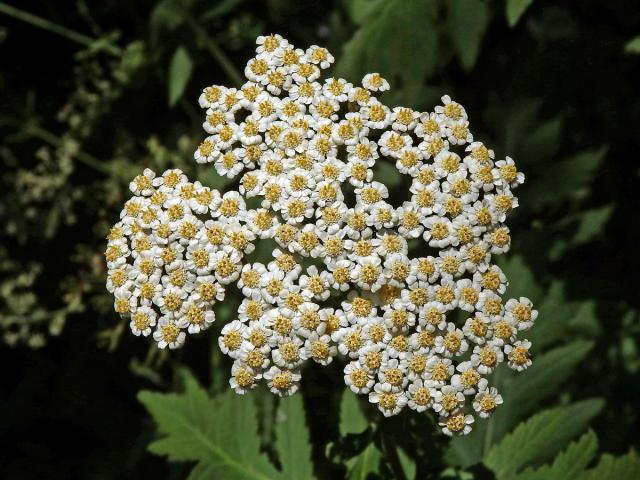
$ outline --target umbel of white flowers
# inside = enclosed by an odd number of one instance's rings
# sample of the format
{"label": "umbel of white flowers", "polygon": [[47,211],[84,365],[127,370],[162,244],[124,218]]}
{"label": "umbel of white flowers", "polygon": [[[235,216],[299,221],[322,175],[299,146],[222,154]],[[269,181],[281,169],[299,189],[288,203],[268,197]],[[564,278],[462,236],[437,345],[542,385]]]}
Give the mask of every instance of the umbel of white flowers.
{"label": "umbel of white flowers", "polygon": [[[511,191],[525,180],[509,157],[495,162],[494,152],[473,138],[465,109],[445,95],[433,112],[418,112],[406,107],[389,108],[376,97],[390,86],[379,74],[367,74],[359,87],[339,78],[321,79],[321,72],[335,60],[324,47],[296,48],[277,34],[258,38],[256,53],[244,69],[248,81],[239,89],[216,86],[205,88],[199,101],[207,116],[203,126],[208,135],[193,155],[198,163],[211,163],[220,175],[239,178],[239,191],[220,192],[188,179],[180,170],[169,170],[158,176],[148,169],[130,183],[134,196],[126,203],[120,220],[109,233],[106,254],[109,291],[115,295],[115,311],[129,319],[134,335],[152,335],[160,348],[182,346],[188,334],[197,334],[215,321],[213,305],[224,298],[226,285],[234,284],[244,297],[235,319],[225,324],[218,342],[223,353],[234,359],[230,386],[241,395],[263,379],[275,395],[292,395],[299,387],[302,365],[309,360],[327,366],[339,353],[349,361],[343,371],[346,385],[357,394],[367,395],[386,417],[407,407],[420,412],[430,409],[439,414],[444,434],[468,434],[475,416],[489,417],[503,399],[484,377],[506,360],[510,368],[520,371],[530,366],[530,342],[517,337],[532,326],[537,314],[528,298],[502,300],[508,282],[501,269],[491,263],[493,256],[508,251],[511,237],[504,218],[518,203]],[[385,183],[373,180],[375,162],[390,162],[410,184],[408,198],[399,206],[391,205]],[[278,246],[268,264],[244,261],[260,239],[274,239]],[[454,323],[454,310],[465,311],[466,321]],[[246,200],[253,197],[256,208],[248,208]]]}

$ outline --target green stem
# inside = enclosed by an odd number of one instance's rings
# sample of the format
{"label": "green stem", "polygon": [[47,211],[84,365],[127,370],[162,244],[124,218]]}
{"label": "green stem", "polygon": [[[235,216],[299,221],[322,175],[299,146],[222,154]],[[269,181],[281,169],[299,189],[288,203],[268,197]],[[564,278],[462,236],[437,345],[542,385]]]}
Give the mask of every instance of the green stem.
{"label": "green stem", "polygon": [[[98,40],[83,34],[79,33],[61,25],[55,23],[49,20],[32,14],[0,1],[0,13],[6,14],[24,22],[43,29],[61,36],[79,44],[89,47],[95,46]],[[106,52],[117,57],[121,54],[121,49],[109,43],[104,43],[103,47]]]}
{"label": "green stem", "polygon": [[396,480],[407,480],[399,458],[395,443],[391,437],[385,432],[381,432],[382,442],[385,453],[394,475]]}
{"label": "green stem", "polygon": [[198,24],[196,20],[187,12],[186,15],[191,27],[208,50],[216,60],[232,82],[239,86],[243,84],[246,80],[233,63],[229,59],[224,52],[214,40],[209,36],[204,28]]}
{"label": "green stem", "polygon": [[[495,424],[494,416],[491,416],[486,422],[486,427],[484,436],[483,447],[483,457],[487,454],[491,448],[493,443],[493,439]],[[497,368],[492,377],[492,384],[498,386],[498,379],[500,370]]]}
{"label": "green stem", "polygon": [[[25,133],[41,140],[57,148],[63,147],[63,140],[55,134],[36,125],[26,125],[22,127]],[[75,153],[74,158],[80,162],[104,174],[109,175],[113,174],[112,170],[100,160],[83,151],[80,150]],[[11,125],[19,128],[22,126],[19,120],[9,116],[0,115],[0,125]]]}
{"label": "green stem", "polygon": [[[75,153],[74,158],[75,158],[82,163],[98,171],[107,175],[111,175],[113,173],[110,168],[98,159],[87,153],[79,150]],[[62,147],[63,141],[59,137],[52,133],[37,126],[27,127],[27,132],[55,147]]]}

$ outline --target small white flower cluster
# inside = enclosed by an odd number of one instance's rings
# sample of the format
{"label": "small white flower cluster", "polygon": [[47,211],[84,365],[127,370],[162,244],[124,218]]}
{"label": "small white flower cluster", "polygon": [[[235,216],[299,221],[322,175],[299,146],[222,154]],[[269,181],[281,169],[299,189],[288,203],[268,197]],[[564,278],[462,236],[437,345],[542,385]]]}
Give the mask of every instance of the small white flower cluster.
{"label": "small white flower cluster", "polygon": [[111,229],[105,254],[108,268],[107,288],[115,297],[115,311],[130,318],[130,328],[135,335],[153,335],[160,348],[168,347],[172,349],[182,346],[187,333],[197,333],[209,327],[215,318],[212,308],[215,302],[224,299],[226,285],[236,280],[242,266],[241,261],[244,253],[254,248],[251,241],[256,237],[244,229],[243,221],[246,203],[236,191],[222,194],[196,182],[191,184],[180,170],[168,170],[160,178],[148,169],[131,182],[130,189],[135,195],[125,205],[119,222]]}
{"label": "small white flower cluster", "polygon": [[[234,359],[230,384],[240,394],[254,387],[263,378],[276,395],[290,395],[298,389],[302,364],[309,359],[326,366],[339,353],[350,360],[344,370],[345,383],[353,392],[365,395],[388,417],[405,408],[436,411],[446,434],[468,434],[475,413],[487,418],[503,400],[485,377],[506,359],[508,366],[519,371],[530,365],[528,340],[518,340],[518,333],[530,328],[538,315],[527,298],[502,300],[508,282],[501,269],[491,263],[492,256],[508,251],[511,237],[504,222],[508,213],[519,204],[511,191],[525,180],[510,158],[494,161],[494,152],[473,138],[465,109],[445,95],[433,112],[418,112],[406,107],[389,108],[376,97],[390,86],[379,74],[367,74],[359,87],[339,78],[321,79],[321,70],[329,67],[334,59],[326,49],[313,46],[303,52],[278,35],[258,37],[257,55],[245,67],[247,82],[239,89],[216,86],[205,88],[199,103],[206,111],[205,131],[209,134],[193,155],[198,163],[212,163],[220,175],[239,178],[239,192],[211,192],[212,200],[200,211],[194,196],[184,200],[177,185],[160,202],[163,219],[175,201],[188,215],[212,213],[192,240],[181,238],[181,222],[168,221],[169,244],[186,257],[180,267],[196,286],[202,274],[222,295],[222,285],[235,280],[244,297],[236,319],[224,326],[218,343],[223,352]],[[139,302],[140,267],[109,259],[111,248],[126,250],[125,234],[137,249],[138,237],[148,238],[153,248],[166,248],[153,232],[159,227],[141,221],[164,182],[153,180],[138,187],[139,176],[132,187],[142,205],[134,213],[129,205],[107,252],[110,271],[123,270],[117,282],[109,274],[118,312],[134,312],[152,302],[176,329],[176,345],[187,324],[182,304],[200,305],[196,287],[179,290],[181,305],[177,313],[167,312],[166,294],[179,286],[161,280],[148,301]],[[373,178],[377,161],[391,162],[406,179],[410,198],[399,205],[392,204],[388,187]],[[269,264],[242,264],[243,254],[250,252],[254,239],[273,239],[278,245]],[[190,248],[206,250],[211,258],[207,269],[198,270],[189,260]],[[165,269],[161,277],[168,279],[175,267],[160,260],[160,250],[153,250],[146,257]],[[222,204],[235,201],[233,213]],[[194,193],[206,188],[197,183],[192,186]],[[133,228],[130,218],[138,218],[140,227]],[[212,244],[211,228],[215,228],[217,243]],[[258,207],[246,210],[245,199]],[[467,319],[455,321],[461,311]]]}

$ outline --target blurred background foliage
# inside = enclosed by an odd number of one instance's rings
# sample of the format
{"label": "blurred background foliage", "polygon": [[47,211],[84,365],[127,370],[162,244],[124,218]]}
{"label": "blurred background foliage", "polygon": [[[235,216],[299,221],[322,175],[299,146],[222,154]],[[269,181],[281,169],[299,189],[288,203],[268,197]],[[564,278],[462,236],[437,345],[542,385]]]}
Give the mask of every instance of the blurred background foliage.
{"label": "blurred background foliage", "polygon": [[[376,0],[324,1],[248,0],[74,1],[27,0],[0,4],[0,158],[2,162],[0,197],[0,353],[4,376],[0,396],[0,463],[4,478],[186,478],[310,478],[495,478],[499,479],[640,478],[639,458],[629,448],[638,445],[640,355],[638,227],[640,92],[640,10],[635,0],[559,2],[544,0]],[[451,441],[433,432],[429,417],[411,414],[380,423],[350,395],[342,396],[341,372],[309,368],[301,395],[278,403],[262,392],[243,399],[226,393],[227,367],[217,350],[214,332],[199,336],[183,351],[167,354],[130,335],[114,313],[105,287],[104,236],[127,198],[127,183],[146,166],[158,171],[175,166],[212,187],[225,188],[225,180],[190,159],[203,135],[197,96],[207,84],[241,84],[241,72],[259,34],[280,33],[297,45],[323,44],[338,58],[332,72],[357,82],[366,71],[380,71],[393,86],[383,101],[426,110],[447,92],[467,108],[475,136],[494,148],[498,157],[511,155],[528,177],[519,192],[520,206],[510,219],[514,246],[500,263],[509,278],[511,296],[528,295],[540,310],[539,324],[533,329],[534,367],[518,376],[499,370],[494,379],[507,401],[491,421],[479,422],[471,436]],[[220,318],[232,319],[235,305],[233,299],[221,306]]]}

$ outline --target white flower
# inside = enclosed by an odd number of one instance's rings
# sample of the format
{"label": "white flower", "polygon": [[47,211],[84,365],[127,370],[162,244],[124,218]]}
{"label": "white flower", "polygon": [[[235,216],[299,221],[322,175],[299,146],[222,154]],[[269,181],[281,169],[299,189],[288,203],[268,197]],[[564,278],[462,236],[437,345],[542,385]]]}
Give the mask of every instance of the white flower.
{"label": "white flower", "polygon": [[504,352],[508,359],[508,366],[514,370],[519,372],[529,367],[532,363],[529,353],[532,344],[527,340],[518,340],[513,345],[507,344],[504,348]]}
{"label": "white flower", "polygon": [[329,365],[337,354],[337,350],[336,346],[331,344],[331,339],[329,335],[321,335],[314,331],[306,340],[304,345],[305,351],[305,356],[324,366]]}
{"label": "white flower", "polygon": [[379,410],[387,417],[398,414],[407,404],[408,400],[404,391],[396,389],[387,383],[382,384],[376,383],[373,392],[369,393],[369,401],[372,403],[377,404]]}
{"label": "white flower", "polygon": [[134,335],[139,336],[141,335],[146,337],[151,334],[152,329],[156,324],[157,312],[148,306],[140,306],[131,316],[130,327]]}
{"label": "white flower", "polygon": [[314,64],[318,64],[322,69],[330,68],[329,67],[334,61],[333,55],[329,52],[325,48],[313,45],[306,50],[305,57]]}
{"label": "white flower", "polygon": [[307,358],[306,351],[303,347],[303,341],[296,337],[285,338],[280,339],[277,345],[272,351],[272,358],[274,363],[278,366],[290,370],[299,367]]}
{"label": "white flower", "polygon": [[213,256],[214,274],[219,283],[223,285],[226,285],[236,280],[239,276],[241,268],[240,257],[236,250],[226,245],[222,250],[215,252]]}
{"label": "white flower", "polygon": [[232,358],[238,358],[241,352],[241,348],[244,342],[243,335],[247,326],[238,320],[234,320],[231,322],[226,324],[223,328],[220,336],[218,340],[219,347],[223,354],[229,355]]}
{"label": "white flower", "polygon": [[503,403],[503,399],[494,386],[490,388],[486,388],[477,393],[473,401],[473,408],[478,413],[481,418],[487,418],[495,411],[496,407]]}
{"label": "white flower", "polygon": [[517,300],[513,299],[508,300],[505,307],[506,316],[513,319],[516,323],[516,328],[521,331],[531,328],[538,316],[538,311],[533,309],[532,301],[525,297],[521,297]]}
{"label": "white flower", "polygon": [[346,385],[356,394],[366,394],[370,392],[375,383],[375,380],[372,374],[368,373],[357,361],[349,362],[344,369],[344,380]]}
{"label": "white flower", "polygon": [[456,435],[467,435],[472,429],[471,425],[474,423],[474,419],[472,415],[461,412],[456,412],[456,413],[447,417],[442,417],[439,422],[439,425],[443,428],[443,433],[449,436]]}
{"label": "white flower", "polygon": [[243,394],[253,389],[257,386],[257,381],[262,378],[262,374],[254,372],[251,368],[244,364],[236,361],[232,366],[231,375],[229,382],[231,388],[238,394]]}
{"label": "white flower", "polygon": [[158,343],[158,347],[162,349],[166,348],[167,346],[171,349],[175,349],[181,347],[185,341],[186,335],[175,321],[167,317],[164,316],[159,319],[157,327],[153,334],[154,340]]}
{"label": "white flower", "polygon": [[367,89],[373,92],[382,92],[388,90],[390,87],[388,82],[377,73],[370,73],[365,75],[362,81],[362,85]]}
{"label": "white flower", "polygon": [[307,275],[301,275],[299,279],[299,284],[303,291],[309,296],[317,300],[324,301],[329,297],[330,293],[329,289],[330,277],[329,272],[325,271],[319,272],[317,266],[313,265],[307,268]]}
{"label": "white flower", "polygon": [[416,126],[421,113],[412,110],[412,109],[404,107],[395,107],[392,111],[392,129],[396,131],[403,132],[413,130]]}
{"label": "white flower", "polygon": [[254,321],[260,320],[268,309],[268,307],[259,290],[253,290],[250,296],[243,300],[238,308],[238,319],[243,322]]}
{"label": "white flower", "polygon": [[285,369],[281,369],[275,366],[273,366],[266,371],[263,375],[264,379],[266,380],[271,392],[281,397],[293,395],[298,389],[301,376],[300,374],[290,370]]}
{"label": "white flower", "polygon": [[480,312],[475,312],[474,315],[466,320],[462,330],[467,339],[479,345],[483,345],[493,334],[491,321],[484,315]]}
{"label": "white flower", "polygon": [[475,346],[471,358],[471,363],[477,369],[480,374],[485,375],[492,373],[499,364],[503,362],[504,358],[504,355],[501,349],[491,343],[483,346]]}
{"label": "white flower", "polygon": [[407,389],[408,407],[418,412],[423,412],[433,405],[436,390],[425,385],[421,379],[417,379],[410,384]]}
{"label": "white flower", "polygon": [[512,188],[514,188],[523,183],[524,183],[525,177],[524,173],[518,171],[513,160],[508,156],[503,160],[498,161],[495,163],[494,176],[494,183],[498,186],[506,185]]}
{"label": "white flower", "polygon": [[245,297],[251,297],[254,292],[262,293],[260,289],[265,285],[265,275],[267,271],[266,267],[260,263],[254,263],[252,264],[246,264],[243,266],[238,279],[237,286],[241,289],[242,293]]}
{"label": "white flower", "polygon": [[188,329],[189,334],[195,334],[208,328],[215,320],[215,315],[213,311],[209,309],[206,304],[193,301],[187,302],[183,305],[182,314],[179,323]]}
{"label": "white flower", "polygon": [[481,377],[480,373],[476,370],[471,361],[467,361],[463,362],[460,362],[455,369],[460,373],[454,375],[451,379],[451,385],[456,389],[462,391],[464,395],[471,395],[486,388],[487,384],[487,380]]}
{"label": "white flower", "polygon": [[147,168],[143,172],[142,174],[135,177],[133,181],[129,184],[129,188],[132,193],[146,197],[151,195],[154,191],[153,186],[153,181],[155,177],[155,173],[151,170]]}
{"label": "white flower", "polygon": [[408,383],[408,379],[405,375],[407,368],[406,360],[394,358],[390,358],[382,365],[378,373],[378,381],[383,384],[389,384],[393,388],[404,389]]}

